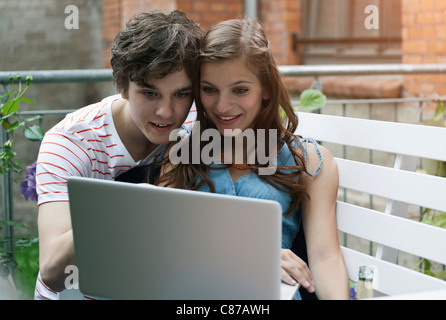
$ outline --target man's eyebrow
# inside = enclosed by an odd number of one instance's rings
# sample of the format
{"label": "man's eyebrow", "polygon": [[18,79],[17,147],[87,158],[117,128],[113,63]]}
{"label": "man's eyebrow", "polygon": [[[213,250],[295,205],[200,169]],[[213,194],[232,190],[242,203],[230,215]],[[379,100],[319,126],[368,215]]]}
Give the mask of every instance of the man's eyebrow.
{"label": "man's eyebrow", "polygon": [[[143,87],[144,88],[151,89],[156,91],[160,90],[154,85],[149,83],[143,82],[142,81]],[[187,86],[180,88],[176,90],[175,91],[175,92],[179,92],[188,91],[192,90],[192,85],[187,85]]]}
{"label": "man's eyebrow", "polygon": [[155,90],[159,90],[158,89],[155,85],[147,83],[143,81],[142,84],[143,86],[141,87]]}
{"label": "man's eyebrow", "polygon": [[190,85],[180,88],[177,90],[175,91],[178,92],[188,91],[192,90],[192,85]]}

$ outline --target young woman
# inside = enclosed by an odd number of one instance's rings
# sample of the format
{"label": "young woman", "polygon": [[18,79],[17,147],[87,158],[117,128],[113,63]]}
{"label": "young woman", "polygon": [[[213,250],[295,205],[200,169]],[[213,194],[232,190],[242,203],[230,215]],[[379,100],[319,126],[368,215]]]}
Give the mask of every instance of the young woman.
{"label": "young woman", "polygon": [[[303,139],[294,135],[298,122],[274,59],[271,54],[268,41],[259,22],[252,19],[242,20],[230,20],[219,23],[206,34],[202,53],[200,59],[199,91],[196,95],[197,122],[187,140],[181,140],[182,149],[171,147],[169,155],[161,165],[161,174],[157,175],[153,165],[149,172],[155,184],[172,187],[213,192],[279,201],[283,209],[282,268],[282,280],[290,284],[298,282],[310,292],[316,292],[318,299],[349,299],[348,279],[337,237],[336,216],[335,210],[338,184],[336,163],[329,151],[311,139]],[[309,262],[309,266],[290,250],[302,222],[305,233]],[[184,152],[184,144],[189,148],[189,160],[176,164],[168,162],[174,154]],[[200,160],[193,156],[198,145],[194,137],[213,136],[213,148],[209,148],[210,141],[200,138]],[[209,158],[215,160],[211,164],[203,159],[204,150],[209,151]],[[255,137],[249,142],[238,137],[246,134]],[[261,161],[261,154],[270,156],[269,161]],[[286,115],[286,119],[281,118],[281,108]]]}

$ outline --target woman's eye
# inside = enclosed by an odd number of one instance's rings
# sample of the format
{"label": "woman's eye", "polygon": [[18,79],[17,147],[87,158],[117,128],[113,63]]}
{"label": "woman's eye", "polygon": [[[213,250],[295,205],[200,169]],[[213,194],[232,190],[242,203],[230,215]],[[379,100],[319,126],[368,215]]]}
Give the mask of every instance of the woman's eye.
{"label": "woman's eye", "polygon": [[211,93],[215,93],[216,92],[215,88],[209,87],[202,87],[202,91],[209,94]]}
{"label": "woman's eye", "polygon": [[235,93],[239,95],[244,94],[249,91],[247,90],[249,89],[243,88],[237,88],[233,90],[234,92]]}

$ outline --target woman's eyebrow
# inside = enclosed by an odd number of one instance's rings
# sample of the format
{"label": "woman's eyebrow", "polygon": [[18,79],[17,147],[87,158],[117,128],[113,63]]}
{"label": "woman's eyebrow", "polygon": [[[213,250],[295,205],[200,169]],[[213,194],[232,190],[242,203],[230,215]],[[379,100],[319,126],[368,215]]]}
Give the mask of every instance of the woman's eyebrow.
{"label": "woman's eyebrow", "polygon": [[[230,86],[232,86],[242,84],[252,84],[252,82],[247,80],[239,80],[241,81],[237,81],[229,85]],[[201,80],[202,85],[203,84],[206,84],[214,86],[211,82],[205,80]]]}
{"label": "woman's eyebrow", "polygon": [[199,81],[204,84],[213,85],[211,82],[204,80]]}
{"label": "woman's eyebrow", "polygon": [[230,85],[233,85],[231,86],[242,84],[252,84],[252,82],[247,80],[241,80],[236,82]]}

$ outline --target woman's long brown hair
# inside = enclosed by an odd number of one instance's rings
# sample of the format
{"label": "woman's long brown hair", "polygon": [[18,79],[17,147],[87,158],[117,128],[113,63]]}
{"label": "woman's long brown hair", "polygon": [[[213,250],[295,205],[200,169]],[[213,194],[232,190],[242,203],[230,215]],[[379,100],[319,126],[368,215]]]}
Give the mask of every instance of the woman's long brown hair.
{"label": "woman's long brown hair", "polygon": [[[254,133],[259,129],[265,129],[266,133],[277,132],[277,141],[281,141],[287,145],[290,150],[295,161],[295,166],[278,166],[276,172],[270,175],[259,175],[260,179],[280,190],[292,195],[292,203],[284,214],[291,214],[295,211],[303,197],[306,197],[304,181],[301,176],[306,172],[304,157],[295,146],[300,143],[299,138],[294,133],[298,125],[298,118],[294,111],[287,91],[283,83],[282,78],[270,50],[267,38],[259,22],[254,19],[245,19],[241,20],[228,20],[218,24],[208,31],[205,37],[203,49],[199,59],[199,63],[208,62],[215,63],[241,57],[246,65],[259,79],[263,88],[269,91],[270,99],[264,102],[261,110],[254,121]],[[189,164],[183,164],[173,165],[170,170],[158,178],[156,184],[166,185],[177,188],[197,190],[204,184],[208,185],[211,192],[215,192],[214,184],[209,177],[209,167],[201,162],[195,165],[189,158]],[[199,75],[195,85],[195,93],[197,112],[197,120],[200,124],[200,138],[202,131],[216,127],[207,117],[200,98],[200,79]],[[249,168],[256,172],[263,166],[257,163]],[[189,155],[192,156],[192,139],[189,139]],[[286,126],[281,115],[281,108],[286,116]],[[161,167],[170,161],[168,157],[161,163]],[[200,151],[204,146],[206,142],[200,141]]]}

